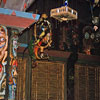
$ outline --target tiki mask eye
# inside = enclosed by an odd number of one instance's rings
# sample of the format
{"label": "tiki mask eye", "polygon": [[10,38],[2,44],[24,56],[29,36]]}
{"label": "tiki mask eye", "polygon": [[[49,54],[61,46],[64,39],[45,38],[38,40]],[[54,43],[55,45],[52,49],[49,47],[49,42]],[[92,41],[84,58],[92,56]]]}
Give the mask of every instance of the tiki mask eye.
{"label": "tiki mask eye", "polygon": [[4,42],[5,40],[2,36],[0,39],[0,42]]}

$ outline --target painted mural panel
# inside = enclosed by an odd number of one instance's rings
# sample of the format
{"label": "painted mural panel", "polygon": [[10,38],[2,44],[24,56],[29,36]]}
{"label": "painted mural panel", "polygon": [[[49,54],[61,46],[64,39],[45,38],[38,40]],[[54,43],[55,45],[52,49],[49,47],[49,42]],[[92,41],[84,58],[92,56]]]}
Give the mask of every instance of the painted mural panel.
{"label": "painted mural panel", "polygon": [[6,91],[6,70],[7,60],[6,62],[7,55],[8,51],[7,53],[8,41],[8,35],[7,28],[4,26],[0,26],[0,99],[4,99],[4,98]]}

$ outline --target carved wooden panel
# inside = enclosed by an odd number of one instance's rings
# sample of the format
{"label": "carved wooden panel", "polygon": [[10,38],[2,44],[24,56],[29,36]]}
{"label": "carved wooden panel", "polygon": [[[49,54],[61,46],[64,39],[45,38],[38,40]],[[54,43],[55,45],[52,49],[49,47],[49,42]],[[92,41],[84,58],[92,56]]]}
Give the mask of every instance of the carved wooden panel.
{"label": "carved wooden panel", "polygon": [[20,58],[18,58],[18,66],[17,73],[18,71],[17,82],[17,87],[16,96],[16,100],[26,100],[25,97],[26,93],[25,95],[25,89],[26,85],[25,87],[26,83],[25,84],[26,80],[26,61],[28,60],[24,59],[23,60]]}
{"label": "carved wooden panel", "polygon": [[84,66],[76,65],[75,68],[75,100],[100,100],[100,69],[99,65],[98,67],[87,66]]}
{"label": "carved wooden panel", "polygon": [[41,61],[36,62],[38,63],[37,67],[32,69],[32,78],[31,93],[31,100],[64,100],[64,64],[60,63],[49,62]]}

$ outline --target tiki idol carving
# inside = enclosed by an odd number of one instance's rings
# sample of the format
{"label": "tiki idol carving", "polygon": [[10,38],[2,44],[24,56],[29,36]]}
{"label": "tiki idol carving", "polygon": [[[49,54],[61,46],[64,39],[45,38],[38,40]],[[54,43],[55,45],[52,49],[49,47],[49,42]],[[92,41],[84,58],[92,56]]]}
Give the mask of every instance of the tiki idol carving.
{"label": "tiki idol carving", "polygon": [[0,99],[4,99],[5,92],[6,86],[6,77],[5,79],[6,75],[6,70],[7,60],[6,62],[7,54],[8,40],[8,33],[6,27],[2,26],[0,26]]}

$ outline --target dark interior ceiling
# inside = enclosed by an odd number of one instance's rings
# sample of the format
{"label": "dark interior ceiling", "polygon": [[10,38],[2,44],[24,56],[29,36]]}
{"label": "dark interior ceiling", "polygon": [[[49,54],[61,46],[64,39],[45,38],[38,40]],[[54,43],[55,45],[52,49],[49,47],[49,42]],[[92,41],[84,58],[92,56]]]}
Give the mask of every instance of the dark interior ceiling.
{"label": "dark interior ceiling", "polygon": [[[80,42],[79,43],[79,44],[77,48],[73,48],[75,47],[73,45],[72,50],[74,50],[72,51],[77,50],[79,49],[76,49],[79,48],[80,53],[81,52],[83,52],[83,32],[82,34],[84,26],[90,25],[94,25],[92,23],[92,15],[91,10],[93,11],[94,15],[95,16],[99,16],[100,14],[99,15],[100,11],[100,0],[99,1],[98,6],[97,4],[94,8],[93,5],[94,7],[94,3],[91,2],[93,1],[89,2],[89,0],[68,0],[69,2],[68,1],[68,6],[74,9],[78,12],[78,19],[74,21],[64,22],[62,22],[62,23],[58,21],[53,18],[50,17],[50,10],[56,8],[63,6],[64,6],[64,4],[65,0],[35,0],[35,1],[27,10],[27,12],[31,12],[40,14],[40,15],[44,13],[46,13],[47,14],[49,18],[51,23],[52,23],[53,41],[53,43],[52,43],[54,47],[53,48],[57,50],[59,50],[60,40],[61,40],[62,30],[59,29],[64,27],[62,26],[64,26],[67,28],[64,30],[67,34],[67,31],[65,31],[69,28],[70,30],[72,27],[76,27],[76,29],[78,33],[76,33],[80,36],[78,38]],[[66,35],[65,37],[68,37],[69,39],[71,38]],[[98,52],[100,50],[99,48]],[[71,31],[72,33],[72,30]],[[70,43],[71,45],[71,42]]]}
{"label": "dark interior ceiling", "polygon": [[[35,1],[27,10],[27,11],[35,13],[40,13],[38,14],[46,13],[49,17],[50,15],[50,11],[51,9],[59,7],[64,5],[65,0],[35,0]],[[84,23],[89,23],[91,21],[91,17],[92,17],[90,4],[89,0],[72,0],[68,0],[69,6],[74,9],[77,10],[78,14],[78,20],[79,20]],[[95,7],[93,8],[92,6],[92,10],[95,10],[96,8],[95,14],[97,17],[100,12],[100,0],[99,3],[99,7]],[[92,1],[91,4],[92,5],[93,5]],[[90,0],[91,1],[93,0]]]}

